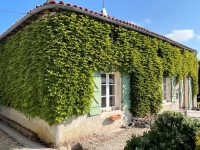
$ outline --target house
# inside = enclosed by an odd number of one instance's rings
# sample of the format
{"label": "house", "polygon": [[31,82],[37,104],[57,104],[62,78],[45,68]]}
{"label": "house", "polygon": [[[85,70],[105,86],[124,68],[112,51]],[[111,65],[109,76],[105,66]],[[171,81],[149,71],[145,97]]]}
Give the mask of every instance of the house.
{"label": "house", "polygon": [[12,26],[0,36],[0,77],[0,105],[0,114],[5,117],[36,133],[42,140],[56,144],[65,142],[72,139],[93,134],[97,132],[105,132],[119,128],[124,124],[131,121],[132,116],[142,117],[149,113],[154,114],[164,110],[191,109],[196,106],[195,97],[197,93],[198,89],[197,81],[198,77],[198,61],[196,56],[197,51],[158,34],[130,23],[84,8],[69,4],[65,4],[61,1],[58,3],[51,1],[50,3],[39,6],[32,10]]}

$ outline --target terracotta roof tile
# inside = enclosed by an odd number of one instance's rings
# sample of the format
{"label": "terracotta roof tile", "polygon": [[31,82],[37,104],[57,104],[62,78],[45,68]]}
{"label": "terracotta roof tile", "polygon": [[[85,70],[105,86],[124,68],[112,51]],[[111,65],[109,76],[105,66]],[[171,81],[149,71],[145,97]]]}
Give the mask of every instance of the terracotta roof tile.
{"label": "terracotta roof tile", "polygon": [[77,5],[73,5],[73,7],[77,8]]}
{"label": "terracotta roof tile", "polygon": [[56,4],[56,2],[55,1],[51,1],[51,2],[48,3],[50,4]]}
{"label": "terracotta roof tile", "polygon": [[59,1],[58,5],[59,4],[65,5],[64,4],[64,2],[63,1]]}

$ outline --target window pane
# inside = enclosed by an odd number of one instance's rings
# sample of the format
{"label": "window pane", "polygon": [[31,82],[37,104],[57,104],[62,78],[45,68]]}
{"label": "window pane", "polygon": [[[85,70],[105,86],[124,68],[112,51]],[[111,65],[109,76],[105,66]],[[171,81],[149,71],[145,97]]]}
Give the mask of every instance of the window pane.
{"label": "window pane", "polygon": [[109,84],[114,84],[115,82],[115,75],[113,74],[109,74]]}
{"label": "window pane", "polygon": [[106,74],[101,74],[101,84],[106,84]]}
{"label": "window pane", "polygon": [[101,106],[102,108],[106,107],[106,97],[102,97],[101,100]]}
{"label": "window pane", "polygon": [[115,96],[110,96],[110,101],[109,99],[110,103],[110,107],[115,106]]}
{"label": "window pane", "polygon": [[101,96],[106,96],[106,85],[102,85],[101,88]]}
{"label": "window pane", "polygon": [[115,85],[109,85],[109,95],[115,95]]}

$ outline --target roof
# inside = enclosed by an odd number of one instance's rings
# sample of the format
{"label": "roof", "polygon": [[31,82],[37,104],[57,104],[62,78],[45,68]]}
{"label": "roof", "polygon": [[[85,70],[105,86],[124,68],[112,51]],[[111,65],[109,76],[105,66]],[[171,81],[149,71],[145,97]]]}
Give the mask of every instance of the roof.
{"label": "roof", "polygon": [[32,10],[31,10],[23,17],[14,24],[0,36],[0,40],[4,39],[6,37],[15,33],[21,29],[25,26],[31,23],[31,18],[34,16],[38,16],[45,12],[43,11],[50,10],[55,10],[55,11],[59,9],[67,10],[83,14],[87,15],[102,21],[117,25],[125,27],[149,36],[162,40],[183,49],[186,49],[197,54],[197,50],[193,49],[179,43],[168,38],[164,36],[148,30],[139,26],[136,25],[129,22],[124,21],[119,19],[117,19],[108,15],[107,16],[100,13],[95,12],[86,8],[83,8],[76,5],[71,5],[70,3],[64,4],[63,0],[57,3],[54,0],[47,4],[45,2],[43,5],[37,6]]}

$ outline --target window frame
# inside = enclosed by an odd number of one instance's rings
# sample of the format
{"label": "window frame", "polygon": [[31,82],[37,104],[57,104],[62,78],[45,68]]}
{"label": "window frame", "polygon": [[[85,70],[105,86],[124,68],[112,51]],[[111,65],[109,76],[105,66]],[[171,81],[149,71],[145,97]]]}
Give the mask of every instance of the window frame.
{"label": "window frame", "polygon": [[[106,83],[104,83],[102,84],[102,77],[101,80],[101,88],[102,86],[102,85],[106,85],[106,95],[104,96],[102,96],[102,92],[104,91],[101,91],[101,110],[106,110],[111,108],[115,108],[116,106],[116,85],[117,87],[116,82],[116,73],[112,72],[110,73],[101,73],[101,75],[104,74],[106,75]],[[109,81],[109,76],[110,74],[114,75],[114,82],[115,80],[114,84],[110,84]],[[109,86],[111,85],[114,85],[114,95],[110,95],[110,90]],[[106,107],[102,107],[102,97],[106,98]],[[110,106],[110,98],[111,96],[114,97],[114,106]]]}

